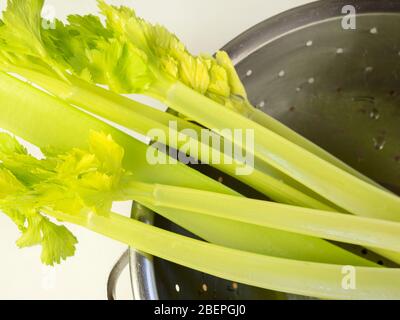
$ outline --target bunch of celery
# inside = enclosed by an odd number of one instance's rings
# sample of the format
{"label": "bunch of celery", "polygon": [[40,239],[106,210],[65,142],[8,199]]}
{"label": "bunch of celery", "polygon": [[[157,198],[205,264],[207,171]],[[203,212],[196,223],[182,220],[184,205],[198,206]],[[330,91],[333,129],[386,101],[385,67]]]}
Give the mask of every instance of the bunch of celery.
{"label": "bunch of celery", "polygon": [[[326,298],[396,298],[400,296],[399,270],[382,268],[325,240],[332,240],[366,246],[395,261],[400,262],[399,232],[400,199],[387,191],[273,119],[253,108],[248,101],[245,90],[228,56],[222,51],[215,56],[192,56],[178,39],[161,26],[154,26],[137,17],[132,9],[124,7],[116,8],[99,0],[100,9],[107,19],[104,26],[96,16],[69,16],[67,25],[57,20],[55,29],[43,29],[41,15],[43,0],[9,0],[0,25],[0,126],[42,148],[45,156],[42,160],[34,159],[11,135],[0,135],[0,207],[17,225],[23,233],[17,244],[22,247],[41,244],[43,263],[54,264],[74,254],[77,240],[65,227],[54,224],[49,218],[77,224],[133,246],[138,249],[195,269],[236,281],[276,290]],[[255,169],[249,176],[235,176],[235,170],[243,164],[236,161],[213,165],[218,169],[237,178],[281,204],[248,199],[182,164],[151,165],[146,162],[146,146],[74,106],[144,134],[155,127],[167,132],[170,121],[175,121],[181,129],[201,130],[200,125],[222,136],[225,143],[235,143],[224,129],[252,129],[255,133]],[[111,203],[120,200],[134,200],[198,235],[207,242],[189,239],[111,213]],[[122,93],[141,93],[158,99],[170,106],[170,113],[164,113],[123,97]],[[346,290],[341,285],[342,265],[357,266],[357,290]],[[206,162],[209,153],[221,151],[203,144],[198,159]],[[167,140],[171,148],[180,148],[184,142]],[[5,73],[18,74],[31,82],[25,83]],[[187,134],[186,140],[194,145],[203,143]],[[38,84],[44,91],[34,88],[30,83]],[[106,85],[109,90],[97,86]]]}

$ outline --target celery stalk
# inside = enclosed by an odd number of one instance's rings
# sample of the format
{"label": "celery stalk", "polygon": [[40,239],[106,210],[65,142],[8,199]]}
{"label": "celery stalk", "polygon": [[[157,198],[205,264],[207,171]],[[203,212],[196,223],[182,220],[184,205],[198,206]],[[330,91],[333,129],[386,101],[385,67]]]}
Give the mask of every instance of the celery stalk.
{"label": "celery stalk", "polygon": [[253,106],[249,106],[245,114],[249,119],[270,130],[293,143],[337,167],[377,187],[382,188],[379,184],[362,174],[331,154],[296,132],[277,120]]}
{"label": "celery stalk", "polygon": [[156,208],[167,208],[212,216],[236,221],[263,227],[278,229],[284,231],[297,233],[320,238],[365,246],[400,253],[400,223],[354,216],[338,213],[308,209],[259,200],[248,199],[239,197],[192,189],[175,187],[174,186],[141,184],[131,180],[127,185],[125,190],[127,199],[151,203]]}
{"label": "celery stalk", "polygon": [[[168,145],[173,148],[180,149],[184,143],[190,143],[198,147],[199,153],[199,160],[204,163],[208,162],[208,155],[201,152],[202,148],[210,149],[210,146],[204,144],[200,141],[182,133],[183,129],[195,130],[200,138],[200,127],[170,114],[159,111],[99,87],[97,87],[75,77],[68,77],[69,83],[29,70],[15,67],[9,69],[29,79],[68,103],[79,106],[85,110],[146,136],[150,130],[156,128],[164,132]],[[220,163],[210,163],[210,165],[248,185],[272,199],[279,202],[324,210],[335,210],[334,206],[330,204],[324,199],[313,193],[302,185],[294,181],[273,168],[263,165],[261,170],[257,163],[253,172],[248,175],[236,175],[236,170],[240,163],[228,155],[220,155],[221,159],[226,159]],[[170,134],[178,134],[185,135],[186,141],[169,139]],[[174,131],[168,126],[171,121],[176,122],[179,132]],[[220,154],[221,150],[212,149]]]}
{"label": "celery stalk", "polygon": [[[380,218],[396,221],[400,221],[400,198],[395,195],[373,186],[336,167],[269,130],[257,124],[234,111],[219,107],[217,103],[178,82],[167,81],[163,82],[159,81],[154,90],[165,94],[165,99],[173,109],[224,135],[221,130],[226,128],[253,129],[255,133],[255,155],[272,166],[296,180],[347,211],[357,215]],[[229,139],[229,135],[225,135],[225,139]]]}
{"label": "celery stalk", "polygon": [[[128,170],[132,171],[133,177],[139,181],[147,183],[159,183],[231,194],[237,194],[231,190],[205,176],[181,164],[152,166],[147,163],[145,155],[148,147],[104,123],[31,86],[3,73],[0,73],[0,127],[9,131],[40,147],[54,146],[62,150],[68,150],[75,147],[85,147],[87,139],[91,130],[100,131],[111,134],[114,138],[126,151],[124,165]],[[279,232],[246,226],[246,232],[240,233],[241,223],[231,223],[225,224],[225,219],[216,219],[199,216],[194,218],[187,214],[166,209],[157,212],[208,241],[218,241],[222,245],[225,241],[228,246],[241,246],[250,250],[263,250],[263,253],[273,252],[289,258],[288,253],[296,252],[298,259],[305,251],[305,257],[316,261],[320,259],[332,259],[333,264],[337,258],[349,264],[366,265],[370,263],[344,250],[319,239],[283,232]],[[274,246],[260,246],[258,237],[259,233]]]}
{"label": "celery stalk", "polygon": [[[153,25],[138,17],[132,8],[111,6],[103,1],[99,1],[99,7],[107,22],[106,26],[95,16],[70,16],[68,24],[57,22],[57,31],[41,29],[38,23],[24,23],[24,21],[36,21],[40,19],[43,1],[26,2],[18,0],[10,0],[0,30],[0,36],[3,44],[0,54],[0,62],[2,69],[11,66],[24,67],[57,77],[68,83],[68,75],[75,75],[93,83],[107,85],[115,93],[142,93],[165,100],[175,111],[219,133],[223,129],[253,129],[256,137],[255,155],[267,164],[318,194],[332,204],[354,214],[398,220],[400,205],[399,198],[364,181],[320,158],[307,150],[247,118],[236,111],[244,108],[237,100],[245,100],[246,92],[228,56],[219,51],[215,58],[205,55],[193,56],[178,38],[160,25]],[[16,37],[12,30],[19,26],[20,35]],[[227,142],[233,139],[225,134]],[[34,42],[27,45],[28,38]],[[273,127],[278,131],[283,128]]]}
{"label": "celery stalk", "polygon": [[[178,235],[137,221],[110,213],[109,217],[87,214],[79,217],[53,212],[45,212],[60,220],[77,224],[93,231],[129,245],[141,251],[208,274],[245,284],[278,291],[328,299],[400,299],[400,270],[365,267],[355,267],[332,264],[323,264],[278,258],[231,249]],[[347,271],[350,267],[356,277],[356,287],[348,289],[345,285]]]}

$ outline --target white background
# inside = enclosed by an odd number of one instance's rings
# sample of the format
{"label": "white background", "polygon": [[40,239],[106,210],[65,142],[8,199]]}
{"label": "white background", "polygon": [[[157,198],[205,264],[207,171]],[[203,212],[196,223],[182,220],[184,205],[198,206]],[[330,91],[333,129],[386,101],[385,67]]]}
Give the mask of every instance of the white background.
{"label": "white background", "polygon": [[[61,265],[54,268],[43,267],[40,262],[40,248],[19,250],[15,247],[15,240],[19,237],[15,226],[0,212],[0,299],[106,299],[106,283],[108,274],[117,259],[125,249],[124,245],[75,227],[70,228],[79,239],[76,256]],[[239,34],[255,24],[271,16],[296,6],[311,2],[311,0],[152,0],[127,0],[123,1],[109,1],[109,3],[122,4],[134,7],[139,15],[152,22],[157,22],[164,25],[179,36],[193,53],[207,52],[212,53]],[[85,14],[98,12],[95,0],[49,0],[45,2],[54,7],[57,17],[62,18],[71,13]],[[119,299],[131,299],[127,274],[124,274],[119,290]],[[120,205],[119,209],[126,214],[129,208],[125,205]],[[4,9],[6,5],[6,0],[0,0],[0,9]]]}

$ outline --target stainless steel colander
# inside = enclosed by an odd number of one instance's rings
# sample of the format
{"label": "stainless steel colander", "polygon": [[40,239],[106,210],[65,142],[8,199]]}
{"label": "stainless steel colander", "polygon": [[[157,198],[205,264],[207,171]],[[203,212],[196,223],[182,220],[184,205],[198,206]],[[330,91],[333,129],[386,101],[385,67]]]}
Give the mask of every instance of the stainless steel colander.
{"label": "stainless steel colander", "polygon": [[[400,0],[323,0],[291,10],[267,20],[245,32],[224,48],[231,56],[246,87],[253,104],[396,193],[400,194]],[[112,273],[109,283],[109,297],[113,299],[115,281],[121,269],[130,262],[134,299],[286,299],[287,295],[236,284],[191,270],[168,262],[139,254],[132,249],[121,260]],[[344,29],[342,23],[344,16],[341,8],[351,4],[356,10],[356,29]],[[153,223],[164,228],[189,235],[178,227],[156,215]],[[390,262],[357,247],[348,248],[381,264],[390,264]],[[134,215],[144,221],[152,222],[152,214],[141,207],[135,206]],[[228,179],[229,185],[244,193],[253,192]],[[214,178],[225,177],[214,170],[200,168]]]}

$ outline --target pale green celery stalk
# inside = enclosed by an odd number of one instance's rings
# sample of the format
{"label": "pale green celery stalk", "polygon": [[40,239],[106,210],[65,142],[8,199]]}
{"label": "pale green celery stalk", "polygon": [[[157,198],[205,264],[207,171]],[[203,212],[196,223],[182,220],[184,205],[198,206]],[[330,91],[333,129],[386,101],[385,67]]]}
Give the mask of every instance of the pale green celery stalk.
{"label": "pale green celery stalk", "polygon": [[[200,162],[209,163],[210,165],[248,185],[272,199],[279,202],[324,210],[335,211],[335,206],[330,204],[325,200],[295,181],[282,174],[273,168],[269,168],[265,166],[261,170],[257,164],[250,175],[236,175],[236,169],[244,165],[228,155],[222,154],[220,150],[213,149],[188,135],[182,140],[169,139],[170,134],[179,134],[168,125],[172,121],[176,122],[179,133],[183,134],[183,129],[190,129],[197,132],[197,137],[201,136],[200,127],[196,125],[167,113],[156,110],[130,99],[93,85],[74,77],[68,77],[69,83],[29,70],[13,67],[14,71],[40,86],[61,99],[99,116],[142,134],[147,135],[150,130],[155,129],[163,131],[169,146],[179,150],[183,145],[188,143],[198,146]],[[209,162],[209,154],[217,151],[222,161],[218,163]],[[204,148],[209,151],[205,153],[201,152]],[[221,150],[225,149],[221,143]]]}
{"label": "pale green celery stalk", "polygon": [[343,209],[354,214],[369,217],[373,217],[396,221],[400,221],[400,198],[393,194],[385,191],[357,178],[278,135],[270,130],[227,108],[222,108],[219,104],[187,87],[178,81],[161,80],[151,88],[164,98],[171,108],[193,119],[205,126],[215,130],[229,140],[229,135],[225,135],[222,129],[230,128],[243,129],[253,129],[255,136],[255,155],[267,163],[291,177]]}
{"label": "pale green celery stalk", "polygon": [[[236,282],[277,291],[328,299],[400,299],[400,270],[368,267],[352,267],[333,264],[323,264],[278,258],[231,249],[182,236],[130,219],[112,213],[108,216],[101,216],[89,213],[78,217],[50,211],[44,212],[60,220],[77,224],[98,233],[131,246],[141,251],[199,271]],[[347,289],[343,284],[345,275],[351,270],[356,276],[356,288],[352,290]]]}
{"label": "pale green celery stalk", "polygon": [[304,137],[302,136],[279,121],[262,111],[249,104],[249,106],[243,114],[251,120],[272,131],[295,144],[343,170],[377,187],[382,188],[379,184],[359,172],[339,159]]}
{"label": "pale green celery stalk", "polygon": [[[207,241],[228,247],[241,250],[284,258],[289,257],[292,259],[326,263],[347,264],[349,257],[342,252],[337,246],[327,241],[323,244],[324,249],[322,249],[321,239],[309,236],[300,240],[298,233],[288,232],[276,229],[258,226],[253,224],[243,223],[239,223],[231,219],[219,218],[215,216],[206,215],[179,209],[173,209],[166,207],[162,207],[162,216],[178,225],[183,224],[190,225],[189,231],[194,230],[198,233],[207,234]],[[400,253],[381,249],[367,247],[370,251],[378,254],[400,265]],[[354,254],[351,258],[354,262],[351,264],[363,266],[376,266],[376,264],[366,260]],[[141,203],[155,212],[159,212],[160,207],[155,206],[151,203],[144,200]],[[315,257],[315,251],[322,250],[327,254]],[[230,232],[224,232],[219,231],[222,225]],[[195,220],[191,215],[197,215]],[[296,246],[289,245],[297,242]],[[287,245],[282,245],[283,241]]]}
{"label": "pale green celery stalk", "polygon": [[[195,171],[184,165],[165,165],[153,166],[147,163],[146,152],[149,147],[101,121],[35,88],[30,85],[4,73],[0,72],[0,127],[13,133],[41,148],[55,147],[62,151],[67,151],[73,148],[86,148],[91,130],[111,134],[117,143],[124,147],[125,151],[124,164],[139,181],[154,183],[158,181],[170,182],[176,179],[174,185],[183,185],[190,187],[196,185],[201,189],[211,188],[218,192],[235,193],[222,185]],[[153,174],[156,169],[157,175]]]}
{"label": "pale green celery stalk", "polygon": [[167,208],[202,214],[275,229],[307,235],[330,240],[387,250],[400,253],[400,223],[368,218],[353,216],[345,214],[303,208],[265,201],[242,198],[235,196],[225,195],[217,193],[157,184],[153,185],[138,183],[131,180],[125,182],[123,199],[148,202],[157,208]]}
{"label": "pale green celery stalk", "polygon": [[[147,183],[158,183],[218,192],[233,195],[237,193],[217,182],[181,164],[151,165],[146,160],[146,151],[148,146],[139,142],[93,117],[35,88],[4,73],[0,73],[0,127],[7,130],[40,147],[52,146],[67,151],[75,147],[86,148],[91,130],[111,134],[114,140],[125,149],[124,167],[131,172],[136,180]],[[271,229],[252,226],[223,219],[213,218],[202,215],[195,216],[183,211],[166,209],[157,211],[162,215],[202,238],[208,241],[235,248],[239,247],[244,250],[290,258],[293,252],[295,259],[315,261],[328,261],[334,263],[361,265],[370,265],[370,262],[323,240],[319,239]]]}
{"label": "pale green celery stalk", "polygon": [[[307,236],[299,237],[299,234],[279,230],[245,223],[238,223],[237,221],[181,210],[162,207],[162,216],[178,225],[184,223],[193,229],[188,228],[192,233],[207,234],[207,241],[212,243],[231,248],[255,253],[296,260],[300,260],[323,263],[344,264],[348,264],[360,266],[377,266],[376,264],[361,257],[344,250],[336,245],[318,238]],[[142,201],[142,204],[155,212],[161,209],[148,202]],[[222,230],[220,226],[225,226]],[[318,256],[314,252],[319,252]]]}

